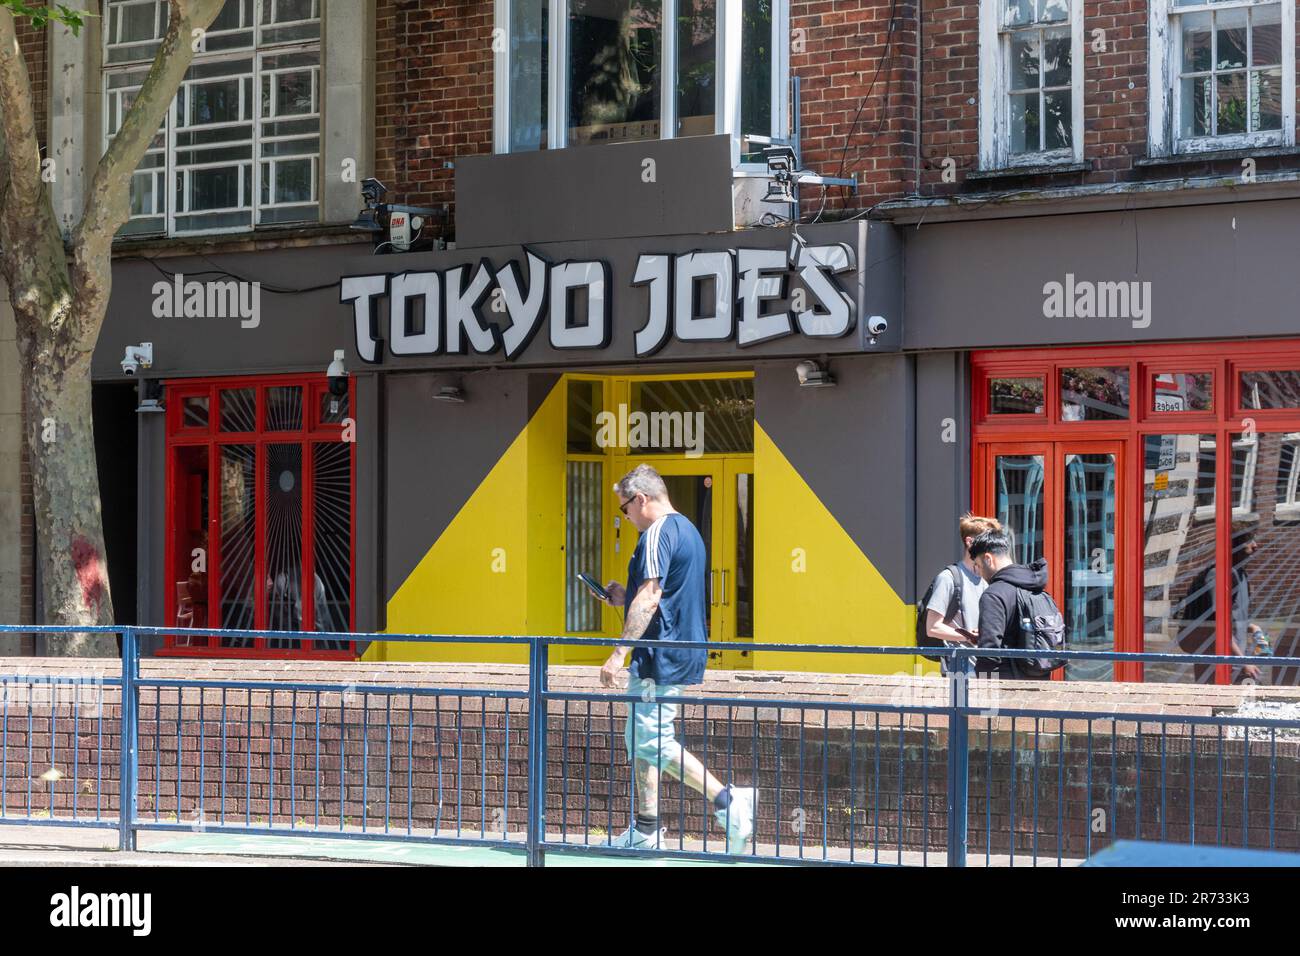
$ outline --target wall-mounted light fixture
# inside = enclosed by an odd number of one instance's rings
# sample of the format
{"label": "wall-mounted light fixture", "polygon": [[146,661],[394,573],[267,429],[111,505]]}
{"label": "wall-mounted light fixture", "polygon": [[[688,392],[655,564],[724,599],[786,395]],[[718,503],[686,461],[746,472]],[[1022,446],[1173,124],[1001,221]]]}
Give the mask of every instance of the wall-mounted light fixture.
{"label": "wall-mounted light fixture", "polygon": [[141,381],[139,390],[140,402],[136,410],[137,413],[148,414],[165,412],[165,407],[162,401],[163,391],[163,384],[161,380],[155,379],[147,379]]}
{"label": "wall-mounted light fixture", "polygon": [[456,385],[445,385],[438,389],[433,396],[436,401],[458,404],[462,404],[466,401],[464,389]]}

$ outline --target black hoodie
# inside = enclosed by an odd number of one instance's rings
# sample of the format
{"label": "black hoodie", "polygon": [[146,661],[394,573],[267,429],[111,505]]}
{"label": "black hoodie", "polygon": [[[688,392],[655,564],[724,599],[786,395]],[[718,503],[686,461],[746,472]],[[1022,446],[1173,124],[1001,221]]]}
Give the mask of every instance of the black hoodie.
{"label": "black hoodie", "polygon": [[[1017,611],[1017,589],[1035,593],[1045,591],[1048,582],[1047,561],[1040,556],[1027,566],[1014,564],[1003,568],[994,575],[980,599],[979,612],[979,647],[1021,647],[1019,634],[1020,623]],[[977,672],[982,673],[998,673],[1004,677],[1014,677],[1010,661],[986,658],[977,661]]]}

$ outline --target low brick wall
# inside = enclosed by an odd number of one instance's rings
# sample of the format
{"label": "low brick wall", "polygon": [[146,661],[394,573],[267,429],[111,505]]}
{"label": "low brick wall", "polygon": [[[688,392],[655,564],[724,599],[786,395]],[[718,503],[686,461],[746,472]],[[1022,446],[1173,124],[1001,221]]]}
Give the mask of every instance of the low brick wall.
{"label": "low brick wall", "polygon": [[[313,824],[403,828],[523,829],[526,803],[527,700],[455,694],[459,691],[524,692],[527,668],[505,665],[150,660],[142,662],[143,678],[317,682],[338,688],[325,691],[141,688],[139,804],[142,816],[180,822],[215,820]],[[1246,698],[1300,701],[1297,689],[1167,685],[977,682],[972,702],[989,712],[972,719],[970,737],[970,854],[1014,852],[1079,858],[1119,838],[1192,840],[1262,847],[1281,849],[1300,850],[1300,733],[1247,741],[1181,721],[1181,717],[1232,711]],[[935,678],[711,672],[693,695],[745,699],[742,707],[684,705],[678,738],[721,778],[760,788],[759,840],[784,845],[852,847],[859,853],[946,849],[947,718],[924,709],[947,703],[947,684]],[[5,813],[40,812],[117,815],[119,689],[92,682],[119,673],[116,661],[0,659],[6,686],[0,728]],[[595,667],[554,667],[548,676],[552,691],[593,694],[594,701],[551,701],[548,719],[548,827],[577,842],[624,829],[630,815],[629,769],[622,740],[626,706],[598,687]],[[661,818],[671,833],[699,837],[705,830],[705,801],[670,781],[661,786]],[[26,698],[22,677],[33,674],[89,677],[90,684],[57,684],[57,694]],[[439,697],[359,693],[357,685],[399,685],[446,690]],[[848,702],[917,708],[905,715],[824,709]],[[1078,716],[1063,720],[1010,714],[1031,709],[1067,710]],[[1151,715],[1140,727],[1129,714]]]}

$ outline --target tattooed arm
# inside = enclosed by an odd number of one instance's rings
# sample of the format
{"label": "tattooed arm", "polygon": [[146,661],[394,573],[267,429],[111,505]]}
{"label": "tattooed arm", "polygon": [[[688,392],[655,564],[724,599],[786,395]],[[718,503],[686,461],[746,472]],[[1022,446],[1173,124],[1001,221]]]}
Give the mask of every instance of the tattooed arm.
{"label": "tattooed arm", "polygon": [[[638,590],[627,610],[621,637],[625,640],[632,641],[641,639],[658,609],[662,592],[659,579],[647,579]],[[601,668],[601,682],[603,686],[612,686],[615,674],[622,668],[624,660],[629,649],[626,645],[619,645]]]}

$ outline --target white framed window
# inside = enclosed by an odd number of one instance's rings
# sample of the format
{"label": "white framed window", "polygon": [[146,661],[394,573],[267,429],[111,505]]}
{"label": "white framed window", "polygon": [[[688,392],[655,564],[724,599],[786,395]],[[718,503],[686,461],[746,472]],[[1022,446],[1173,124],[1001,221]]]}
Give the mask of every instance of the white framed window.
{"label": "white framed window", "polygon": [[[1232,438],[1231,479],[1234,491],[1234,499],[1232,507],[1232,517],[1234,521],[1256,520],[1258,516],[1253,512],[1254,500],[1254,490],[1259,454],[1258,433],[1243,433]],[[1198,490],[1195,520],[1213,520],[1215,516],[1215,495],[1213,483],[1207,489]],[[1216,441],[1203,439],[1200,443],[1201,451],[1213,453]]]}
{"label": "white framed window", "polygon": [[1287,145],[1295,143],[1295,5],[1277,0],[1223,0],[1211,3],[1176,0],[1149,0],[1149,79],[1151,92],[1149,151],[1153,156]]}
{"label": "white framed window", "polygon": [[785,137],[789,136],[789,0],[496,0],[494,149],[500,153],[724,133],[732,137],[734,163],[759,162],[763,144],[750,143],[749,136]]}
{"label": "white framed window", "polygon": [[[317,222],[320,218],[321,88],[321,0],[227,0],[202,42],[155,139],[132,178],[129,220],[122,235],[187,235],[245,231],[259,225]],[[166,29],[169,4],[163,0],[106,0],[104,39],[104,111],[105,149],[118,130],[143,82]]]}
{"label": "white framed window", "polygon": [[1083,0],[980,0],[980,166],[987,170],[1028,166],[1069,165],[1083,160]]}
{"label": "white framed window", "polygon": [[1300,520],[1300,433],[1292,432],[1282,434],[1279,450],[1279,461],[1276,482],[1276,496],[1275,511],[1278,520]]}

